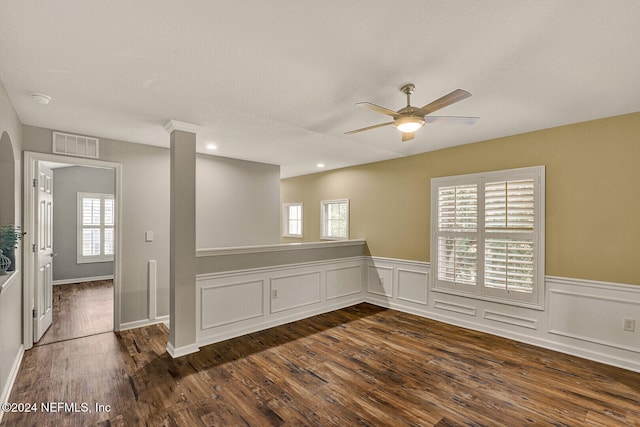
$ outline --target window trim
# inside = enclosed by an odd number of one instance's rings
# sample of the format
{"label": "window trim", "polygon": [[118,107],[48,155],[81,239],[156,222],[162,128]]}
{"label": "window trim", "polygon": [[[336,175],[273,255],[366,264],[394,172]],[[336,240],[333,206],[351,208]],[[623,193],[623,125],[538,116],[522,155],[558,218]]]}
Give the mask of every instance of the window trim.
{"label": "window trim", "polygon": [[[304,206],[302,202],[293,202],[289,203],[282,203],[282,237],[303,238],[304,214]],[[300,234],[291,233],[290,224],[290,220],[289,216],[290,212],[288,208],[298,206],[300,207]]]}
{"label": "window trim", "polygon": [[[105,262],[114,262],[114,254],[104,255],[104,230],[111,227],[114,231],[114,241],[116,237],[115,232],[116,228],[115,221],[116,220],[115,195],[108,193],[99,193],[77,192],[77,206],[76,210],[77,214],[76,224],[77,240],[76,238],[77,256],[77,263],[79,264]],[[82,200],[85,198],[97,198],[101,199],[101,223],[99,227],[90,227],[93,228],[99,228],[101,237],[101,254],[88,256],[82,254],[83,238],[82,233],[83,229],[82,218]],[[112,199],[114,202],[114,226],[106,226],[104,223],[104,199]],[[114,242],[114,253],[115,251],[115,240]]]}
{"label": "window trim", "polygon": [[[431,178],[431,222],[430,226],[431,288],[434,292],[439,292],[511,305],[522,306],[542,310],[544,306],[545,282],[544,278],[545,270],[545,165],[521,168],[477,173],[445,177]],[[484,206],[484,183],[495,181],[513,181],[521,179],[533,179],[534,185],[534,216],[535,220],[532,238],[534,249],[533,290],[532,294],[512,291],[488,288],[484,286],[484,241],[485,237],[484,214],[481,210]],[[438,229],[438,188],[448,186],[455,186],[474,183],[478,185],[478,217],[477,233],[471,233],[478,236],[478,248],[483,250],[478,255],[478,268],[476,277],[483,276],[475,285],[464,285],[453,283],[444,283],[438,280],[438,237],[440,233]],[[518,237],[518,232],[514,231],[514,236]]]}
{"label": "window trim", "polygon": [[[320,240],[349,240],[350,232],[350,199],[333,199],[331,200],[322,200],[320,203],[321,216],[320,214],[321,221],[321,225]],[[340,203],[346,203],[346,236],[332,236],[327,234],[328,223],[327,222],[326,207],[330,204],[337,204]]]}

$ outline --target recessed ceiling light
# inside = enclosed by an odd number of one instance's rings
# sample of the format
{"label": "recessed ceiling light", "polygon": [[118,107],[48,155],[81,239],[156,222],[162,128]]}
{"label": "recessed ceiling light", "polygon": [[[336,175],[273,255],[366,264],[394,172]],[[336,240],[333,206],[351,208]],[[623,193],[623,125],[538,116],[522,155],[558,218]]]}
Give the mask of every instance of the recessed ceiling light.
{"label": "recessed ceiling light", "polygon": [[206,145],[206,149],[211,150],[217,150],[218,148],[215,144],[211,143],[210,143]]}
{"label": "recessed ceiling light", "polygon": [[325,164],[323,163],[319,163],[315,166],[317,166],[317,168],[324,168],[325,166]]}
{"label": "recessed ceiling light", "polygon": [[36,103],[45,105],[49,103],[51,101],[51,97],[47,95],[39,93],[31,93],[30,95],[34,101]]}

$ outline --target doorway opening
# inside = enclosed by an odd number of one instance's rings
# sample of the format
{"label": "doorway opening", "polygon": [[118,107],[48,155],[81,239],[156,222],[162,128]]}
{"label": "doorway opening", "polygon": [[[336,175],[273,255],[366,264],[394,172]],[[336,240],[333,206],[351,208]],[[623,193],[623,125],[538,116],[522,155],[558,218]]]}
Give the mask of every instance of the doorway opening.
{"label": "doorway opening", "polygon": [[25,295],[24,342],[26,348],[107,332],[119,329],[120,226],[121,164],[81,158],[25,152],[25,240]]}

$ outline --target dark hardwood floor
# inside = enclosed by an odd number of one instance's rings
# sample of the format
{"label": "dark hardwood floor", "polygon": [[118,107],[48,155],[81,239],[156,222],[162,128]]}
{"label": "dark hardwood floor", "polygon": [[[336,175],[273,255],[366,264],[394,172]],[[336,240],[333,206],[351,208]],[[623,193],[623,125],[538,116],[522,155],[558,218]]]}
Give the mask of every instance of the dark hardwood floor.
{"label": "dark hardwood floor", "polygon": [[[10,402],[64,402],[87,405],[91,412],[25,413],[6,413],[2,425],[54,426],[307,426],[513,426],[530,425],[553,426],[613,426],[640,425],[640,374],[391,310],[363,304],[204,347],[200,352],[174,360],[165,351],[169,332],[163,324],[118,333],[106,333],[39,347],[26,352]],[[110,405],[110,411],[96,412],[95,404]]]}
{"label": "dark hardwood floor", "polygon": [[77,338],[104,332],[113,331],[113,284],[112,280],[97,281],[53,286],[53,324],[45,333],[36,346],[46,345],[55,342]]}

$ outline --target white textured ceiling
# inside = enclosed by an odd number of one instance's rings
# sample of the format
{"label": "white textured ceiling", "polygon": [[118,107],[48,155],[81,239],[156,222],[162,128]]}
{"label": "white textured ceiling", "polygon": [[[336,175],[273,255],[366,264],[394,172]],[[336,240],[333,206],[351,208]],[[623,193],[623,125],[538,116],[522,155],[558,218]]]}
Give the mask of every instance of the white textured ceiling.
{"label": "white textured ceiling", "polygon": [[[282,177],[317,172],[316,164],[323,161],[329,169],[398,157],[513,134],[631,112],[640,111],[640,2],[636,0],[470,1],[304,0],[198,1],[140,0],[69,0],[49,1],[1,0],[0,5],[0,77],[23,123],[70,132],[168,147],[169,137],[163,127],[170,118],[202,126],[197,138],[200,153],[210,141],[218,145],[216,155],[281,165]],[[384,115],[353,106],[363,100],[397,110],[406,103],[398,88],[409,81],[417,85],[411,103],[419,107],[459,87],[474,95],[435,114],[480,116],[475,126],[427,124],[410,143],[400,142],[400,133],[391,126],[345,137],[345,131],[389,121]],[[41,92],[53,97],[49,106],[35,104],[28,93]]]}

